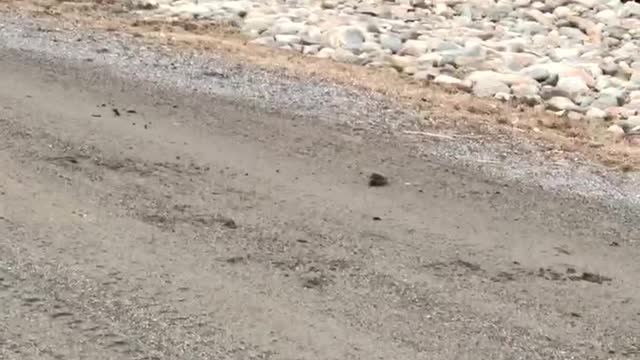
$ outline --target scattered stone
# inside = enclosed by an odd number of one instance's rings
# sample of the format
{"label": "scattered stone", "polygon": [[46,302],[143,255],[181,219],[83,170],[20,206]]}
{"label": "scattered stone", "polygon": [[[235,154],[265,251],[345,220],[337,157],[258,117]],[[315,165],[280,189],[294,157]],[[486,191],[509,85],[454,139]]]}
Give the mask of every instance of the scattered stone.
{"label": "scattered stone", "polygon": [[430,68],[432,69],[424,70],[420,70],[413,74],[413,78],[416,80],[423,81],[431,81],[435,79],[439,74],[439,72],[435,69]]}
{"label": "scattered stone", "polygon": [[597,108],[605,109],[611,107],[616,107],[620,106],[624,104],[625,96],[625,92],[623,89],[611,88],[606,88],[601,91],[598,96],[590,105]]}
{"label": "scattered stone", "polygon": [[157,0],[134,0],[130,2],[130,6],[134,9],[141,10],[153,10],[158,8],[159,4]]}
{"label": "scattered stone", "polygon": [[372,173],[369,177],[368,185],[371,187],[380,187],[387,186],[388,184],[388,180],[385,176],[378,173]]}
{"label": "scattered stone", "polygon": [[613,135],[614,139],[619,140],[625,137],[625,132],[623,128],[619,125],[618,124],[614,124],[607,128],[607,132],[611,133]]}
{"label": "scattered stone", "polygon": [[544,81],[550,77],[550,73],[549,70],[544,67],[540,66],[534,66],[536,65],[525,68],[520,73],[533,79],[539,82],[543,82]]}
{"label": "scattered stone", "polygon": [[322,58],[332,58],[336,50],[335,50],[331,48],[325,48],[327,47],[323,48],[316,54],[317,57]]}
{"label": "scattered stone", "polygon": [[617,12],[612,9],[605,9],[595,14],[595,18],[598,22],[603,24],[606,26],[611,26],[618,25],[619,21],[619,19],[616,13]]}
{"label": "scattered stone", "polygon": [[274,37],[276,42],[280,44],[286,45],[287,44],[297,44],[301,42],[302,40],[300,36],[296,35],[279,34]]}
{"label": "scattered stone", "polygon": [[524,83],[516,83],[511,86],[511,91],[513,95],[519,98],[523,98],[539,96],[540,88],[539,84],[526,82]]}
{"label": "scattered stone", "polygon": [[302,52],[305,55],[314,55],[318,54],[320,47],[321,46],[315,45],[307,45],[309,46],[304,46]]}
{"label": "scattered stone", "polygon": [[224,219],[223,223],[223,227],[224,226],[230,229],[237,229],[238,227],[235,221],[231,219]]}
{"label": "scattered stone", "polygon": [[251,40],[249,43],[254,45],[273,46],[277,43],[276,42],[273,36],[268,36],[266,37],[262,37]]}
{"label": "scattered stone", "polygon": [[547,106],[550,110],[557,111],[579,111],[580,107],[574,103],[571,99],[564,97],[559,96],[555,96],[547,101]]}
{"label": "scattered stone", "polygon": [[640,116],[634,116],[625,120],[619,121],[616,125],[620,127],[624,132],[626,134],[631,134],[640,133]]}
{"label": "scattered stone", "polygon": [[390,57],[390,62],[393,67],[397,70],[401,72],[406,72],[405,70],[410,67],[412,67],[416,66],[417,62],[416,58],[411,56],[406,56],[394,55]]}
{"label": "scattered stone", "polygon": [[427,42],[419,40],[407,40],[404,45],[399,52],[402,55],[409,55],[413,56],[418,57],[426,53],[429,49],[429,45]]}
{"label": "scattered stone", "polygon": [[245,257],[241,256],[235,256],[233,257],[227,258],[225,261],[230,264],[237,264],[241,263],[245,261]]}
{"label": "scattered stone", "polygon": [[312,26],[308,26],[301,34],[301,39],[304,44],[309,45],[314,45],[321,44],[322,42],[322,32],[318,27]]}
{"label": "scattered stone", "polygon": [[607,61],[600,64],[600,68],[602,71],[604,75],[614,76],[620,71],[620,67],[615,62],[611,61]]}
{"label": "scattered stone", "polygon": [[336,49],[341,48],[347,50],[359,50],[364,42],[365,38],[364,33],[359,28],[352,26],[341,26],[333,29],[327,32],[327,42],[329,46]]}
{"label": "scattered stone", "polygon": [[576,111],[570,111],[566,113],[567,119],[569,119],[571,121],[578,121],[583,120],[584,116],[584,115]]}
{"label": "scattered stone", "polygon": [[577,16],[567,16],[568,22],[579,29],[588,36],[590,41],[595,44],[600,44],[602,40],[602,25],[594,22],[588,19]]}
{"label": "scattered stone", "polygon": [[471,77],[467,79],[473,82],[472,89],[472,93],[477,96],[482,97],[490,97],[494,96],[498,93],[510,93],[510,89],[508,85],[501,81],[501,79],[495,77],[490,74],[485,74],[487,76],[471,78]]}
{"label": "scattered stone", "polygon": [[503,92],[499,92],[494,95],[494,98],[503,102],[507,102],[511,100],[512,99],[512,95],[509,93]]}
{"label": "scattered stone", "polygon": [[359,64],[362,60],[362,59],[346,49],[339,48],[335,50],[331,54],[330,58],[338,62],[346,63],[351,64]]}
{"label": "scattered stone", "polygon": [[334,0],[322,0],[321,5],[322,9],[334,9],[338,6],[338,2]]}
{"label": "scattered stone", "polygon": [[553,10],[553,14],[556,19],[563,19],[568,17],[571,13],[571,9],[565,6],[558,6]]}
{"label": "scattered stone", "polygon": [[467,92],[471,90],[472,86],[471,82],[459,79],[452,76],[446,75],[439,75],[435,76],[433,82],[437,84],[451,86],[460,90]]}
{"label": "scattered stone", "polygon": [[425,0],[410,0],[410,5],[414,7],[415,8],[428,8],[429,6]]}
{"label": "scattered stone", "polygon": [[574,99],[581,95],[589,92],[589,88],[586,83],[582,78],[575,76],[568,77],[561,77],[556,85],[557,89],[564,92],[569,95],[570,98]]}
{"label": "scattered stone", "polygon": [[287,20],[285,21],[281,21],[277,22],[272,26],[271,33],[275,35],[296,35],[300,33],[304,30],[304,23],[294,22]]}
{"label": "scattered stone", "polygon": [[543,103],[543,98],[538,95],[533,95],[531,96],[527,96],[520,98],[519,99],[522,104],[533,107],[537,105],[539,105]]}
{"label": "scattered stone", "polygon": [[391,34],[384,34],[380,35],[380,42],[381,48],[390,50],[394,53],[397,53],[402,47],[402,39],[399,37],[395,35]]}
{"label": "scattered stone", "polygon": [[555,87],[559,81],[559,75],[557,74],[552,74],[542,82],[542,85],[546,85],[550,86]]}
{"label": "scattered stone", "polygon": [[590,119],[599,120],[605,120],[607,117],[607,112],[598,108],[591,108],[586,112],[585,116]]}

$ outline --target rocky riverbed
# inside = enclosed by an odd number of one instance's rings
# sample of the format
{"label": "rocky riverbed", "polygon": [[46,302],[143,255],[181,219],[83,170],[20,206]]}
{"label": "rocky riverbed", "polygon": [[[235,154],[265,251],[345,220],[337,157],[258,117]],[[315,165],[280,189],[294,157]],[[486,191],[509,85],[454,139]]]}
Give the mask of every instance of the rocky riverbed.
{"label": "rocky riverbed", "polygon": [[489,97],[540,107],[577,120],[601,122],[616,121],[617,130],[632,133],[640,130],[640,2],[613,0],[500,0],[496,2],[485,0],[462,1],[456,0],[324,0],[320,1],[298,0],[248,0],[226,1],[200,0],[137,0],[134,4],[141,15],[149,18],[229,21],[253,39],[251,43],[267,45],[342,62],[374,67],[387,67],[418,80],[446,85],[483,97]]}

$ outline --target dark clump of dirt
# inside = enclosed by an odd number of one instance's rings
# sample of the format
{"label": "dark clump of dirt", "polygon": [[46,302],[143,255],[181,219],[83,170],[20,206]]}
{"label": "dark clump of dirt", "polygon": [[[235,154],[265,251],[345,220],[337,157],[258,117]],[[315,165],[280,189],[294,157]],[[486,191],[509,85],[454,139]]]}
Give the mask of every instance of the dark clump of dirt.
{"label": "dark clump of dirt", "polygon": [[554,270],[550,268],[540,268],[538,272],[538,276],[545,279],[555,281],[560,281],[565,279],[564,274],[558,271]]}
{"label": "dark clump of dirt", "polygon": [[462,260],[456,260],[454,263],[459,266],[465,268],[466,268],[472,271],[480,271],[481,269],[481,267],[477,264]]}
{"label": "dark clump of dirt", "polygon": [[245,257],[241,256],[236,256],[226,259],[225,261],[230,264],[235,264],[242,263],[246,261]]}
{"label": "dark clump of dirt", "polygon": [[212,70],[210,71],[206,71],[202,74],[205,76],[210,77],[220,78],[224,79],[230,77],[226,74],[218,71]]}
{"label": "dark clump of dirt", "polygon": [[234,220],[230,219],[222,219],[223,223],[223,227],[224,226],[230,229],[237,229],[238,227],[238,226]]}
{"label": "dark clump of dirt", "polygon": [[599,274],[588,272],[583,272],[579,275],[570,276],[569,279],[575,281],[585,281],[594,283],[599,284],[612,281],[612,279],[608,277]]}
{"label": "dark clump of dirt", "polygon": [[322,288],[330,283],[330,280],[322,274],[317,272],[309,272],[311,273],[304,274],[300,277],[302,282],[302,286],[305,288],[310,289]]}
{"label": "dark clump of dirt", "polygon": [[368,183],[370,187],[380,187],[385,186],[389,184],[387,177],[378,173],[373,173],[369,176],[369,180]]}

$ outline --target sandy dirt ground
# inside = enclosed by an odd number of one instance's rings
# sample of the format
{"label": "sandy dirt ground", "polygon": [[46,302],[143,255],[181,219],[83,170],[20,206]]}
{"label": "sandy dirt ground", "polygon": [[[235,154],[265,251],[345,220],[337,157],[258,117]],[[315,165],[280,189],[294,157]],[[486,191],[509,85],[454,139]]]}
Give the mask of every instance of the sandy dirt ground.
{"label": "sandy dirt ground", "polygon": [[[0,359],[431,359],[632,359],[640,357],[640,270],[637,219],[617,208],[520,185],[494,181],[457,168],[412,155],[402,142],[389,142],[379,135],[256,107],[243,99],[198,98],[190,92],[152,92],[153,85],[111,76],[96,63],[55,65],[37,54],[3,49],[0,59]],[[366,177],[374,170],[389,178],[388,186],[369,188]]]}

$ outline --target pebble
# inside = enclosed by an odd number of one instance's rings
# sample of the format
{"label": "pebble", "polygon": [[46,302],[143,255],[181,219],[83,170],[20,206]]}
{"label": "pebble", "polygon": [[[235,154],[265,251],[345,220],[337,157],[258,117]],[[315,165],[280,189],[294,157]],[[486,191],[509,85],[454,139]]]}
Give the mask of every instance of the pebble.
{"label": "pebble", "polygon": [[624,90],[615,88],[606,88],[599,92],[598,96],[595,100],[591,105],[597,108],[601,108],[602,109],[610,107],[615,107],[620,106],[624,104],[625,96]]}
{"label": "pebble", "polygon": [[619,125],[617,124],[613,124],[607,128],[607,131],[613,135],[615,139],[620,139],[625,136],[625,132],[623,128]]}
{"label": "pebble", "polygon": [[288,18],[286,21],[281,21],[274,24],[270,32],[274,35],[296,35],[304,30],[304,24],[300,23],[291,22]]}
{"label": "pebble", "polygon": [[301,42],[301,37],[296,35],[278,34],[279,35],[275,35],[275,41],[280,44],[285,45],[297,44]]}
{"label": "pebble", "polygon": [[510,93],[510,89],[509,86],[498,79],[490,77],[486,77],[478,80],[473,83],[472,88],[472,93],[477,96],[482,97],[490,97],[494,96],[498,93]]}
{"label": "pebble", "polygon": [[620,121],[616,124],[621,127],[625,133],[633,133],[640,132],[640,116],[632,116],[625,120]]}
{"label": "pebble", "polygon": [[143,10],[151,10],[156,9],[160,6],[159,5],[158,1],[154,0],[134,0],[131,2],[132,6],[136,9]]}
{"label": "pebble", "polygon": [[513,95],[519,98],[527,98],[533,96],[537,96],[540,91],[540,85],[535,83],[524,82],[522,83],[517,83],[512,85],[511,88]]}
{"label": "pebble", "polygon": [[359,28],[352,26],[342,26],[329,30],[326,34],[326,41],[329,46],[335,49],[339,48],[349,50],[353,52],[359,50],[365,41],[364,33]]}
{"label": "pebble", "polygon": [[351,64],[359,64],[361,61],[361,59],[350,51],[346,49],[340,48],[334,50],[332,54],[331,53],[330,58],[339,62]]}
{"label": "pebble", "polygon": [[461,90],[466,91],[470,91],[472,88],[472,84],[468,81],[463,80],[447,75],[439,75],[434,78],[433,82],[438,84],[452,86]]}
{"label": "pebble", "polygon": [[540,82],[544,81],[549,78],[551,74],[548,68],[545,68],[547,67],[534,65],[526,68],[519,72],[522,74],[536,80]]}
{"label": "pebble", "polygon": [[608,117],[606,111],[594,107],[589,109],[586,113],[586,117],[590,119],[599,120],[604,120]]}
{"label": "pebble", "polygon": [[401,50],[400,49],[400,54],[405,55],[409,55],[418,57],[426,53],[429,49],[429,45],[427,42],[419,40],[414,40],[410,39],[405,42]]}
{"label": "pebble", "polygon": [[395,55],[390,57],[390,62],[394,68],[395,68],[399,71],[403,71],[408,68],[412,67],[416,67],[417,63],[417,59],[415,57],[409,56],[403,56]]}
{"label": "pebble", "polygon": [[575,76],[569,76],[567,77],[561,77],[556,84],[556,88],[561,91],[569,95],[570,98],[575,99],[579,96],[585,94],[589,92],[589,88],[586,83],[581,77]]}
{"label": "pebble", "polygon": [[574,103],[571,99],[565,97],[559,96],[554,96],[547,101],[547,105],[550,110],[555,111],[579,111],[580,107]]}
{"label": "pebble", "polygon": [[390,50],[394,53],[397,53],[402,48],[403,42],[402,44],[402,39],[400,37],[393,34],[383,34],[381,35],[380,36],[380,44],[381,48]]}
{"label": "pebble", "polygon": [[134,0],[134,12],[155,19],[164,18],[168,20],[196,17],[204,21],[233,20],[242,32],[253,39],[251,43],[299,51],[304,54],[346,63],[389,68],[418,79],[456,87],[482,97],[517,98],[532,106],[542,103],[551,111],[564,111],[575,119],[626,120],[640,111],[640,3],[634,1],[602,0],[478,0],[467,2],[456,0],[310,0],[284,1],[256,0]]}

